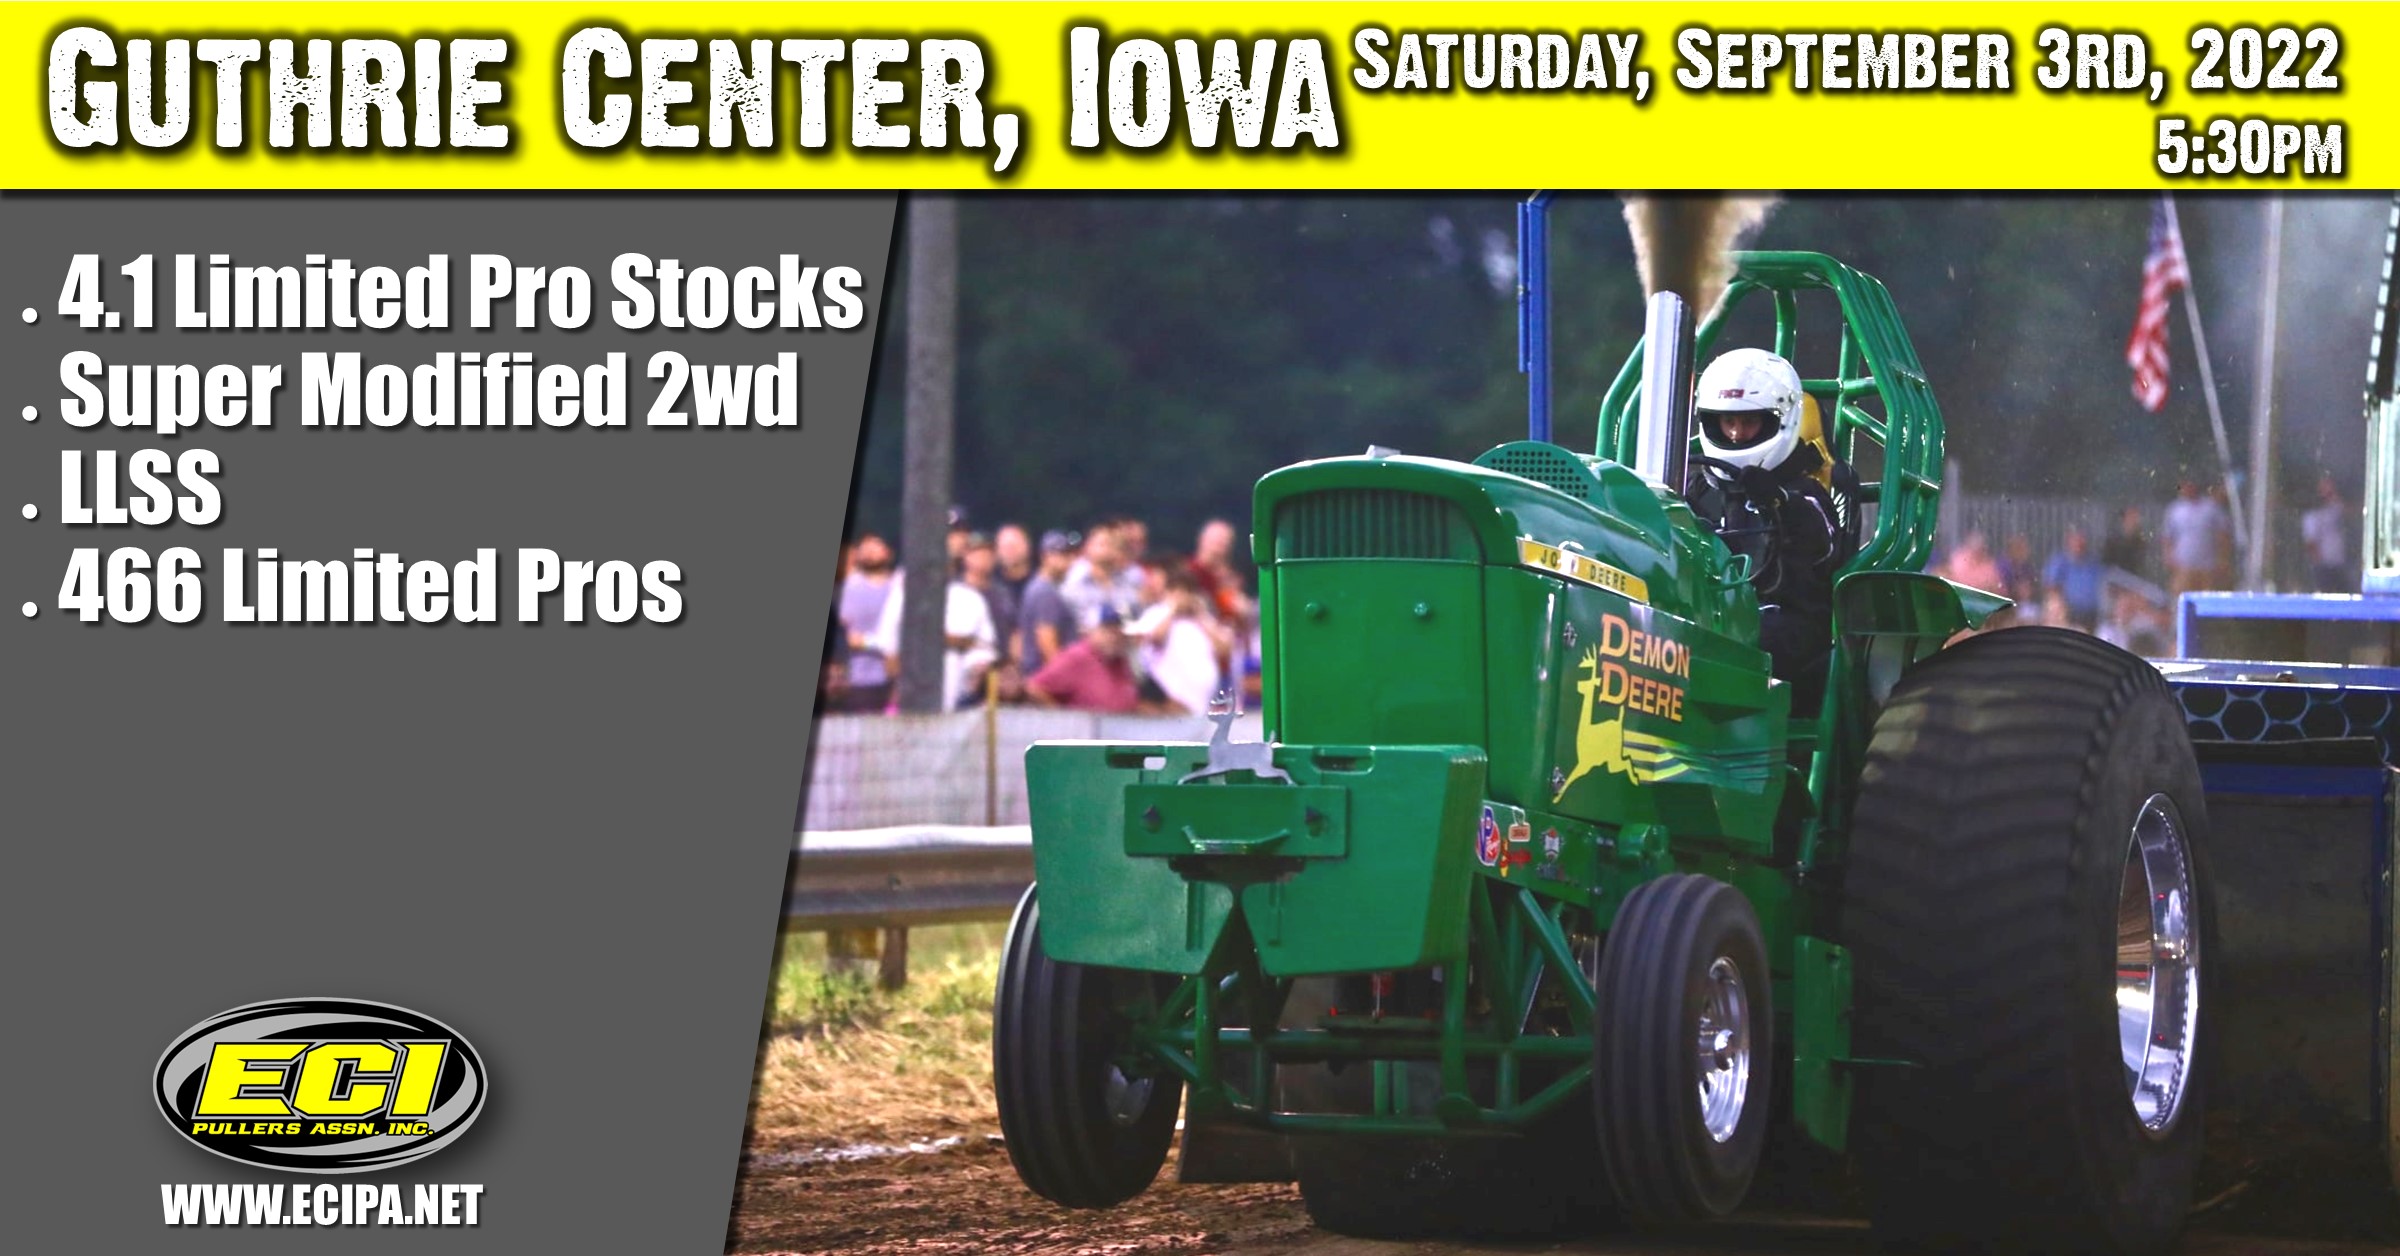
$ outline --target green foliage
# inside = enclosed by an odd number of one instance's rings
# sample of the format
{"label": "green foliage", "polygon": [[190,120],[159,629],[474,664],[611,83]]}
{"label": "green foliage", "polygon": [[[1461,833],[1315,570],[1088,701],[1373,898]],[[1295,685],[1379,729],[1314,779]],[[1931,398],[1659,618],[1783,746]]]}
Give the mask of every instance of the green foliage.
{"label": "green foliage", "polygon": [[[1524,432],[1524,379],[1516,372],[1513,194],[1465,196],[986,196],[962,202],[956,497],[985,525],[1012,518],[1036,527],[1082,527],[1100,515],[1129,511],[1152,521],[1155,547],[1182,549],[1206,517],[1244,518],[1252,482],[1276,465],[1379,445],[1463,459]],[[2137,301],[2150,201],[2143,196],[1798,197],[1779,206],[1754,244],[1829,252],[1881,278],[1893,292],[1949,421],[1950,448],[1974,490],[2162,501],[2183,469],[2214,479],[2216,462],[2186,327],[2175,325],[2174,396],[2159,416],[2132,401],[2122,353]],[[2282,406],[2299,456],[2355,462],[2356,383],[2382,220],[2335,198],[2293,203],[2287,243]],[[1557,439],[1588,449],[1599,398],[1640,328],[1640,294],[1619,202],[1595,193],[1562,198],[1552,213]],[[2254,198],[2185,199],[2182,220],[2217,360],[2221,400],[2241,448],[2249,409],[2247,312],[2257,307]],[[900,492],[905,258],[896,256],[852,530],[895,530]],[[2307,265],[2356,252],[2357,265]]]}
{"label": "green foliage", "polygon": [[951,1033],[959,1021],[988,1020],[1005,923],[990,922],[916,929],[910,933],[910,980],[902,990],[887,992],[876,987],[871,971],[828,971],[823,935],[786,934],[778,954],[768,1015],[771,1031],[805,1033],[856,1027],[880,1027],[896,1032]]}
{"label": "green foliage", "polygon": [[[1182,549],[1208,516],[1243,517],[1251,484],[1268,469],[1304,458],[1354,452],[1372,442],[1423,452],[1477,450],[1517,434],[1524,402],[1514,372],[1513,209],[1505,197],[1124,198],[1011,197],[968,200],[962,212],[958,496],[982,521],[1015,516],[1037,526],[1081,526],[1104,513],[1133,512],[1152,520],[1157,545]],[[903,336],[886,332],[858,501],[857,527],[886,531],[897,524]]]}
{"label": "green foliage", "polygon": [[990,1080],[991,1005],[1006,924],[992,922],[912,930],[910,980],[902,991],[882,992],[867,975],[827,973],[822,935],[787,934],[782,940],[770,993],[751,1124],[757,1137],[772,1144],[823,1147],[859,1142],[890,1142],[937,1133],[988,1130],[994,1122]]}

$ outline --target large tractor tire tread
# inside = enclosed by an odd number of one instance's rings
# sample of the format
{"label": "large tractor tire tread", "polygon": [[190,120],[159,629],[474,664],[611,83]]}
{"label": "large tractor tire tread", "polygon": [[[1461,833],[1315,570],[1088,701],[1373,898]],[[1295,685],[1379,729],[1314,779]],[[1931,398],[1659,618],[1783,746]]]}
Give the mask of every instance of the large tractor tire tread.
{"label": "large tractor tire tread", "polygon": [[1105,1089],[1111,1063],[1120,1051],[1116,1010],[1126,984],[1150,980],[1144,975],[1054,961],[1041,949],[1037,889],[1027,890],[1008,933],[995,999],[993,1039],[995,1093],[1004,1143],[1022,1181],[1038,1195],[1069,1208],[1106,1208],[1138,1195],[1153,1182],[1168,1155],[1181,1093],[1181,1081],[1163,1073],[1149,1079],[1149,1100],[1129,1122],[1111,1116]]}
{"label": "large tractor tire tread", "polygon": [[[1613,1197],[1631,1220],[1652,1225],[1692,1222],[1724,1215],[1740,1204],[1756,1172],[1771,1115],[1775,1053],[1771,982],[1761,930],[1749,902],[1728,884],[1700,875],[1671,874],[1637,886],[1621,907],[1603,956],[1596,998],[1594,1101],[1603,1170]],[[1722,957],[1739,972],[1746,1004],[1747,1091],[1735,1122],[1721,1139],[1702,1120],[1695,1044],[1699,1001],[1712,966]]]}
{"label": "large tractor tire tread", "polygon": [[2210,948],[2202,787],[2177,706],[2154,667],[2083,633],[2022,627],[1966,639],[1905,674],[1877,722],[1860,781],[1844,885],[1843,927],[1856,964],[1854,1055],[1862,1058],[1853,1141],[1878,1234],[1901,1247],[2141,1254],[2171,1246],[2189,1209],[2199,1147],[2210,999],[2205,993],[2180,1108],[2163,1132],[2147,1131],[2133,1113],[2116,1036],[2114,955],[2117,903],[2128,837],[2148,798],[2163,794],[2178,810],[2191,864],[2202,955]]}

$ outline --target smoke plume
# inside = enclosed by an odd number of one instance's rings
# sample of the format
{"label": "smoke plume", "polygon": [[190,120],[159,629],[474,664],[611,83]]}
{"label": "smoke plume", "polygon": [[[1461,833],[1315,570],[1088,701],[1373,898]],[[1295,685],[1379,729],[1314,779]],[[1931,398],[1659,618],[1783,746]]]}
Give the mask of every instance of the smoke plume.
{"label": "smoke plume", "polygon": [[1683,296],[1697,318],[1705,318],[1722,296],[1733,270],[1728,253],[1767,219],[1778,199],[1771,195],[1733,196],[1718,194],[1641,194],[1624,196],[1625,213],[1646,295],[1671,290]]}

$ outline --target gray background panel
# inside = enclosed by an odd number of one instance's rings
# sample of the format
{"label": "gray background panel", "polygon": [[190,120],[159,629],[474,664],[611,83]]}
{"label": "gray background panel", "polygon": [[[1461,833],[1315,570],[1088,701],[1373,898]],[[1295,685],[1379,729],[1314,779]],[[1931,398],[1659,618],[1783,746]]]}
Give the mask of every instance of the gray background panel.
{"label": "gray background panel", "polygon": [[[7,1228],[30,1249],[241,1250],[298,1242],[313,1250],[720,1251],[778,913],[827,603],[889,251],[892,196],[3,196],[0,597],[5,648],[6,865],[0,880],[18,1163]],[[397,1173],[349,1180],[485,1183],[477,1230],[196,1230],[161,1226],[162,1182],[324,1181],[245,1168],[202,1152],[167,1128],[148,1092],[157,1054],[189,1024],[246,1001],[314,994],[396,1002],[456,1025],[483,1055],[492,1081],[490,1106],[460,1143]],[[330,560],[360,545],[453,563],[480,547],[550,546],[569,557],[679,561],[688,608],[677,625],[494,626],[255,627],[218,623],[219,549],[263,545]],[[240,262],[295,262],[312,250],[387,264],[452,253],[457,313],[451,333],[84,332],[53,312],[69,255],[99,251],[108,272],[141,253],[229,252]],[[619,332],[601,314],[581,333],[464,330],[465,253],[586,266],[605,302],[607,259],[622,250],[736,267],[792,253],[865,272],[868,321],[853,332]],[[297,426],[298,354],[322,347],[412,362],[441,349],[532,349],[541,361],[586,362],[615,347],[632,352],[634,425],[614,431],[310,431]],[[58,358],[81,346],[116,361],[283,361],[288,377],[276,428],[182,436],[72,429],[56,418]],[[209,528],[66,528],[57,521],[59,449],[213,448],[223,460],[224,520]],[[645,430],[643,359],[667,346],[703,361],[769,361],[779,348],[802,352],[805,415],[799,432]],[[196,626],[83,624],[53,606],[72,547],[193,545],[209,560],[210,615]]]}

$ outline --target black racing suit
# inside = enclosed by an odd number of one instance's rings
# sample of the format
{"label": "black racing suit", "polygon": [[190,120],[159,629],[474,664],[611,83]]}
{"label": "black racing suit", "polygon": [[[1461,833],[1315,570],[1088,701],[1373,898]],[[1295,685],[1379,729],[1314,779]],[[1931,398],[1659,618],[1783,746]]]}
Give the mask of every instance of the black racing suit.
{"label": "black racing suit", "polygon": [[1760,647],[1770,656],[1772,673],[1793,685],[1792,715],[1811,718],[1821,697],[1831,641],[1831,588],[1833,575],[1847,555],[1845,516],[1830,493],[1810,474],[1820,461],[1814,449],[1805,445],[1778,469],[1749,469],[1737,480],[1709,468],[1696,469],[1686,486],[1686,498],[1698,516],[1712,524],[1734,554],[1747,556],[1761,611]]}

